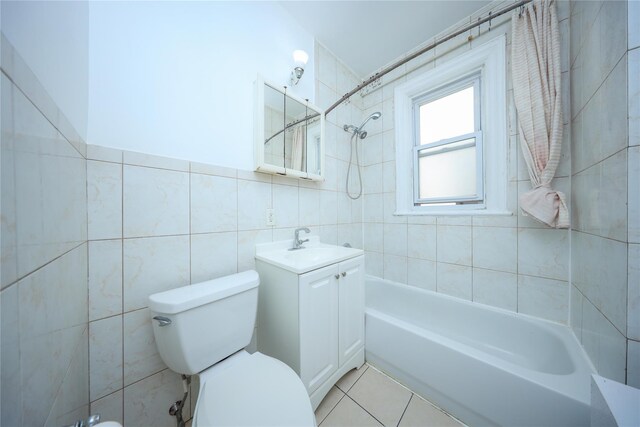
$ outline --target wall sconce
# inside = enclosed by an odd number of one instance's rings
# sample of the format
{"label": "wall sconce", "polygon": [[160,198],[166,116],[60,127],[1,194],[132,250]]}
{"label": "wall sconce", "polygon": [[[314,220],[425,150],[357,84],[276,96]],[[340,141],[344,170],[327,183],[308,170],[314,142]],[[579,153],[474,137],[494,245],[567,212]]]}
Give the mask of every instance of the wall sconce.
{"label": "wall sconce", "polygon": [[304,67],[308,60],[308,55],[305,51],[301,50],[296,50],[293,52],[293,56],[295,67],[291,73],[290,80],[291,85],[297,85],[299,81],[304,73]]}

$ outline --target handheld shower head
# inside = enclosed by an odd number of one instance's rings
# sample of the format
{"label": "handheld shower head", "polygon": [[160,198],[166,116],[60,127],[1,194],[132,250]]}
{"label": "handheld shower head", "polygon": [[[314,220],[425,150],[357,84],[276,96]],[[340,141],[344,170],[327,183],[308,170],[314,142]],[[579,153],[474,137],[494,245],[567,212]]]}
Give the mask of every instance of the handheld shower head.
{"label": "handheld shower head", "polygon": [[381,117],[381,113],[379,112],[375,112],[365,119],[365,120],[358,128],[358,130],[362,130],[368,121],[373,120],[371,119],[375,120],[379,119]]}
{"label": "handheld shower head", "polygon": [[367,132],[363,130],[364,127],[369,120],[378,120],[381,116],[381,112],[374,112],[366,118],[364,122],[358,127],[356,127],[353,125],[343,125],[343,129],[348,132],[352,132],[357,135],[362,139],[366,138]]}

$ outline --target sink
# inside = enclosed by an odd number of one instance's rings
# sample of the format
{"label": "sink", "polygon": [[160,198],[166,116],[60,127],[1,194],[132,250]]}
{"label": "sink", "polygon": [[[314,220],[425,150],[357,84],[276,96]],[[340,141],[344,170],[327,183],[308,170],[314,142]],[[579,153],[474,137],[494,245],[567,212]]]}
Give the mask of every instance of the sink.
{"label": "sink", "polygon": [[364,253],[361,249],[349,248],[341,246],[331,245],[320,243],[318,236],[310,236],[304,248],[296,250],[288,250],[293,246],[291,240],[256,245],[256,259],[260,260],[298,274],[305,273],[331,264],[362,255]]}

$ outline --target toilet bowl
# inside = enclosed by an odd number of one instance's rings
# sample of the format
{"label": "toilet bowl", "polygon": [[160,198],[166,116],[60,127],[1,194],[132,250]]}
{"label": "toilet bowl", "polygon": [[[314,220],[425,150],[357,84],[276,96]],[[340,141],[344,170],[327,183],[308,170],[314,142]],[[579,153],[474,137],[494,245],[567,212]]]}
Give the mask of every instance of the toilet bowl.
{"label": "toilet bowl", "polygon": [[160,356],[170,369],[178,373],[188,375],[198,375],[200,384],[198,399],[193,416],[193,427],[218,426],[315,426],[315,418],[307,391],[299,377],[290,367],[278,360],[257,352],[249,355],[244,349],[250,342],[255,322],[258,293],[259,277],[255,271],[249,271],[156,294],[149,296],[149,307],[152,313],[153,330]]}

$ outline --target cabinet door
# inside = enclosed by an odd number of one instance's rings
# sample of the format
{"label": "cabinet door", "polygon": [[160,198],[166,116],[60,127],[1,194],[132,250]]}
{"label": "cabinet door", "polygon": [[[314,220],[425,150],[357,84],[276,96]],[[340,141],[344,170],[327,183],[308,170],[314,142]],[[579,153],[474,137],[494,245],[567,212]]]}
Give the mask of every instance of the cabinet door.
{"label": "cabinet door", "polygon": [[339,269],[340,279],[338,280],[339,294],[339,362],[340,366],[355,354],[364,344],[364,257],[358,257],[339,264]]}
{"label": "cabinet door", "polygon": [[300,359],[300,376],[309,394],[313,392],[331,376],[338,369],[338,278],[338,265],[332,265],[300,276]]}

